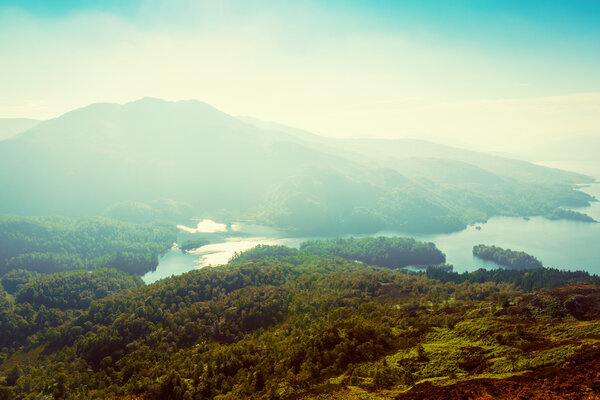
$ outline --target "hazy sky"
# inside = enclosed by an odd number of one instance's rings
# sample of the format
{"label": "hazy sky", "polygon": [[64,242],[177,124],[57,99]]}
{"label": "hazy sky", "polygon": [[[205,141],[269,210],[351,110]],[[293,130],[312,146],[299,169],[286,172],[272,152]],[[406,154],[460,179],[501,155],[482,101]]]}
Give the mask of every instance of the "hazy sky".
{"label": "hazy sky", "polygon": [[228,113],[271,120],[331,136],[419,137],[504,151],[518,143],[528,147],[537,141],[567,136],[600,136],[600,1],[509,1],[474,0],[470,1],[314,1],[208,0],[90,0],[86,1],[0,0],[0,117],[50,118],[94,102],[125,102],[148,96],[174,100],[195,98],[207,102]]}

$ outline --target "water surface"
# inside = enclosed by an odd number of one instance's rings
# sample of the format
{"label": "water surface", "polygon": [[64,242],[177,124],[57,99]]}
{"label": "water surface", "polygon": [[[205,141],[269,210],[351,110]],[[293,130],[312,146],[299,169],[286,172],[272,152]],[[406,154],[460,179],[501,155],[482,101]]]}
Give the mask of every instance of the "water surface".
{"label": "water surface", "polygon": [[[600,223],[589,223],[565,220],[553,221],[540,217],[533,217],[528,220],[520,217],[492,217],[487,223],[468,227],[463,231],[447,234],[415,234],[393,231],[378,232],[375,236],[410,236],[416,239],[435,243],[446,255],[448,263],[454,265],[455,272],[470,271],[481,267],[490,268],[498,267],[495,263],[478,259],[471,254],[473,246],[479,244],[494,245],[515,250],[524,251],[538,258],[545,266],[573,270],[581,269],[600,275]],[[284,233],[268,227],[239,222],[224,228],[225,225],[203,220],[202,227],[219,227],[204,234],[212,243],[185,254],[175,247],[161,257],[159,265],[155,271],[150,272],[143,276],[143,280],[148,283],[173,275],[180,274],[196,268],[225,264],[234,254],[251,248],[259,244],[277,244],[296,247],[304,240],[313,239],[323,239],[323,237],[289,238]],[[593,202],[590,207],[578,209],[600,221],[600,202]],[[600,184],[596,183],[582,188],[582,190],[600,199]],[[185,228],[181,234],[187,234]]]}

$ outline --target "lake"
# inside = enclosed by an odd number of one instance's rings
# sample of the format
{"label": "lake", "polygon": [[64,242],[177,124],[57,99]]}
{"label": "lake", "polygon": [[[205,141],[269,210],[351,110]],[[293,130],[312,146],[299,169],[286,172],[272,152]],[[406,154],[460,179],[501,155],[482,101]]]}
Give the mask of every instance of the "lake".
{"label": "lake", "polygon": [[[439,249],[446,254],[447,263],[454,265],[454,270],[459,272],[475,270],[482,267],[489,268],[498,267],[495,263],[481,260],[472,255],[472,246],[479,244],[493,245],[526,252],[538,258],[545,266],[573,270],[579,269],[600,275],[600,223],[589,223],[565,220],[551,221],[541,217],[532,217],[528,220],[515,217],[492,217],[478,229],[474,226],[469,226],[466,230],[448,234],[413,234],[391,231],[382,231],[373,236],[408,236],[416,239],[435,243]],[[303,241],[311,239],[324,239],[320,237],[290,238],[283,233],[271,228],[240,222],[227,227],[207,220],[201,220],[197,228],[181,227],[181,235],[188,235],[192,232],[201,232],[213,242],[196,250],[192,253],[182,253],[176,246],[161,257],[157,269],[146,274],[142,278],[147,284],[168,276],[180,274],[193,269],[224,264],[236,253],[249,249],[259,244],[277,244],[296,247]],[[600,221],[600,202],[593,202],[590,207],[578,209]],[[596,183],[580,189],[600,199],[600,184]],[[209,226],[216,227],[212,230],[202,228]]]}

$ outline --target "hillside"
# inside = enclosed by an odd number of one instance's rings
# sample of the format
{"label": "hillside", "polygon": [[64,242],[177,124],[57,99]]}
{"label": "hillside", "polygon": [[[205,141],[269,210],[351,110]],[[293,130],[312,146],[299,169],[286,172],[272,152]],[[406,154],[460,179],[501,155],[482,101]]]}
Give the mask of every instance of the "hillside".
{"label": "hillside", "polygon": [[0,141],[0,212],[25,215],[59,214],[73,216],[105,214],[135,222],[148,222],[160,217],[181,223],[193,215],[225,219],[244,218],[300,234],[353,233],[373,232],[384,228],[412,232],[444,232],[460,230],[467,224],[485,220],[494,215],[548,215],[561,206],[585,206],[593,198],[570,188],[574,182],[588,182],[591,178],[577,174],[533,165],[525,162],[480,154],[428,143],[406,140],[392,141],[372,140],[360,141],[327,139],[298,130],[230,116],[204,103],[193,101],[170,102],[148,98],[125,104],[94,104],[41,123],[14,138]]}
{"label": "hillside", "polygon": [[[16,309],[3,305],[1,318],[33,326],[24,346],[7,351],[0,366],[0,374],[6,377],[1,390],[8,398],[46,395],[55,398],[187,399],[192,398],[314,399],[333,398],[358,399],[444,399],[459,393],[481,399],[525,392],[529,398],[551,399],[568,394],[577,399],[592,399],[600,394],[594,376],[598,361],[600,302],[599,279],[588,274],[540,269],[533,271],[479,271],[459,276],[440,268],[420,274],[369,266],[328,254],[296,253],[279,247],[260,249],[263,256],[250,260],[240,259],[226,266],[194,271],[149,285],[112,294],[104,292],[82,310],[42,310],[57,321],[46,326],[34,325],[43,311],[28,315],[30,297],[39,302],[37,278],[19,292]],[[70,283],[45,275],[45,292],[52,298],[53,291],[64,292]],[[98,283],[94,281],[82,284],[92,287]]]}
{"label": "hillside", "polygon": [[0,118],[0,141],[13,137],[23,132],[32,128],[37,125],[40,121],[32,119],[20,118]]}
{"label": "hillside", "polygon": [[[423,140],[402,138],[398,139],[347,139],[327,138],[287,126],[245,117],[241,119],[263,129],[287,134],[306,145],[315,147],[332,154],[343,154],[349,157],[361,158],[363,163],[367,163],[377,167],[403,169],[411,166],[413,160],[426,159],[433,159],[455,161],[460,165],[468,164],[472,167],[480,168],[493,174],[513,178],[520,181],[528,181],[554,183],[575,183],[589,181],[589,177],[581,174],[536,165],[513,157],[504,157],[462,149],[455,147],[430,142]],[[576,146],[567,142],[554,145],[553,149],[556,153],[563,146],[563,156],[580,153],[569,151]],[[595,141],[589,140],[584,143],[578,143],[577,149],[581,153],[586,148],[588,157],[593,151]],[[537,154],[548,154],[543,150],[550,148],[548,144],[540,143]],[[515,149],[514,153],[525,155],[524,151]],[[528,156],[535,153],[531,152],[526,154]]]}
{"label": "hillside", "polygon": [[25,270],[46,273],[81,269],[90,270],[101,268],[115,268],[131,274],[141,275],[156,268],[159,256],[171,248],[177,237],[176,228],[169,223],[157,222],[142,224],[128,223],[101,217],[75,219],[66,217],[27,217],[0,215],[0,275],[12,270]]}
{"label": "hillside", "polygon": [[354,151],[366,157],[370,154],[377,154],[377,158],[372,162],[390,167],[400,167],[406,164],[406,158],[436,158],[467,163],[498,175],[507,177],[524,182],[567,183],[577,183],[583,181],[589,181],[589,178],[582,175],[556,169],[544,167],[520,160],[490,155],[456,148],[449,146],[435,144],[420,140],[410,139],[389,140],[377,139],[357,139],[353,140],[341,140],[341,147]]}

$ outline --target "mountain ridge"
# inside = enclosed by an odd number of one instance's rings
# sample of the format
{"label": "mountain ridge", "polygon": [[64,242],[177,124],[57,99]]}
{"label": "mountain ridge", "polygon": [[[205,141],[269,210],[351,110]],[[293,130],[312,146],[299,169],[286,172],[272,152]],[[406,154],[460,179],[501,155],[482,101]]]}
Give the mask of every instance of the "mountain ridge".
{"label": "mountain ridge", "polygon": [[26,131],[40,123],[42,121],[28,118],[0,118],[0,141],[8,139],[14,137],[23,132]]}
{"label": "mountain ridge", "polygon": [[[98,215],[119,202],[149,203],[161,198],[189,204],[195,215],[226,218],[246,218],[301,233],[319,233],[325,229],[339,233],[357,233],[377,227],[421,231],[451,231],[496,215],[547,215],[559,206],[584,206],[594,199],[571,188],[572,184],[592,181],[587,176],[412,139],[331,139],[280,125],[233,117],[203,102],[192,100],[172,102],[154,98],[145,98],[124,104],[99,103],[80,108],[39,124],[11,139],[0,142],[0,184],[7,189],[0,194],[0,212],[34,215],[52,214],[79,215]],[[344,186],[344,197],[333,193],[330,188]],[[382,180],[381,170],[395,171]],[[461,199],[448,200],[461,192]]]}

